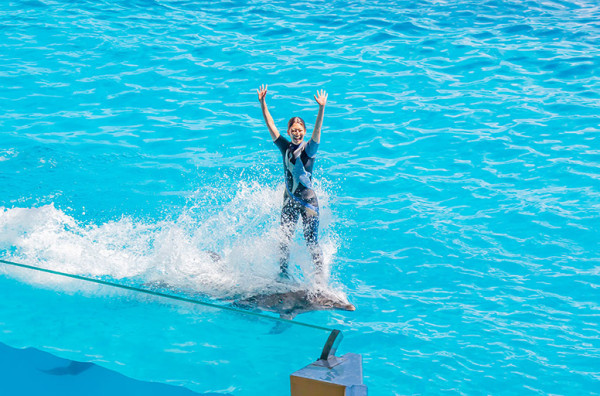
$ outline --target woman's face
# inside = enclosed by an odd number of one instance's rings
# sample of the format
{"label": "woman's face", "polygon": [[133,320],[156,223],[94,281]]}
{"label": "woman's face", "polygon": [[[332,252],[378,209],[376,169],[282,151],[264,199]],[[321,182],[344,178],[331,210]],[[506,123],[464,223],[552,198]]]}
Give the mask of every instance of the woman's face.
{"label": "woman's face", "polygon": [[296,144],[300,144],[303,141],[306,131],[304,127],[301,123],[295,123],[288,129],[288,133],[292,139],[292,143]]}

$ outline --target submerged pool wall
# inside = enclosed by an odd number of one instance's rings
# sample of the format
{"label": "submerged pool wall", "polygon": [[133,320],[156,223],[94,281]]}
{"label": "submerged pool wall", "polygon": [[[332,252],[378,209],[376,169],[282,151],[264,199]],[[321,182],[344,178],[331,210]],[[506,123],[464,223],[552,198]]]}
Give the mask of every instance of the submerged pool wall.
{"label": "submerged pool wall", "polygon": [[49,353],[32,348],[19,349],[0,343],[0,375],[2,395],[9,396],[35,395],[88,396],[121,395],[168,396],[202,396],[184,387],[151,382],[141,381],[129,378],[115,371],[107,369],[92,363],[74,361],[61,358]]}

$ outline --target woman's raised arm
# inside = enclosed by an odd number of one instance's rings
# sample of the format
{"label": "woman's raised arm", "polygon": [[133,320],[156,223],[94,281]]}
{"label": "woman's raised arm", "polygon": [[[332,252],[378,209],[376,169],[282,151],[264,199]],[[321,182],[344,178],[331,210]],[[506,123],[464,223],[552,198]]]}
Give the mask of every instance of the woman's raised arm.
{"label": "woman's raised arm", "polygon": [[261,105],[262,113],[268,129],[272,139],[274,141],[279,138],[280,134],[275,125],[272,117],[267,107],[266,100],[267,88],[269,87],[266,85],[261,85],[259,89],[257,89],[258,97],[259,101]]}
{"label": "woman's raised arm", "polygon": [[328,94],[323,90],[319,90],[321,91],[317,91],[318,96],[314,95],[315,99],[319,105],[319,109],[317,117],[311,139],[316,143],[320,143],[321,128],[322,126],[324,114],[324,110],[327,100]]}

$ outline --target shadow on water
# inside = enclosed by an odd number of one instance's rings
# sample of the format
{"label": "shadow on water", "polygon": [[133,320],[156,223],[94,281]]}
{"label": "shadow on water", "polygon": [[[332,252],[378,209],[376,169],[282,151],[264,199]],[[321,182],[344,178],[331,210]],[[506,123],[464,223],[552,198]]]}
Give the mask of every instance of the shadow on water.
{"label": "shadow on water", "polygon": [[94,366],[93,363],[84,362],[72,361],[66,366],[62,366],[46,370],[39,370],[47,374],[60,376],[63,375],[77,375],[85,371]]}

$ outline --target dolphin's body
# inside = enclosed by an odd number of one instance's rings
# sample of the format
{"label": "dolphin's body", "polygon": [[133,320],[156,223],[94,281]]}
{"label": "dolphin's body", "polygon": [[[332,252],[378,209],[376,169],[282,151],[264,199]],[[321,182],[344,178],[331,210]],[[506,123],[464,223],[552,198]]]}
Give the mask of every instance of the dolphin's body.
{"label": "dolphin's body", "polygon": [[337,310],[354,311],[356,308],[351,303],[336,296],[320,292],[311,292],[307,290],[298,290],[289,292],[266,294],[261,294],[233,302],[234,306],[246,309],[256,309],[278,313],[283,317],[290,319],[299,314],[319,310]]}
{"label": "dolphin's body", "polygon": [[[298,290],[296,291],[258,294],[250,297],[237,299],[226,299],[220,300],[237,308],[255,311],[267,311],[277,313],[283,318],[292,319],[297,315],[308,312],[322,310],[335,310],[356,311],[355,306],[347,301],[336,296],[319,292],[314,293],[307,290]],[[176,292],[176,294],[187,294],[186,291],[172,285],[163,281],[154,281],[143,285],[151,290]],[[195,293],[194,297],[209,301],[214,299],[211,296]]]}

